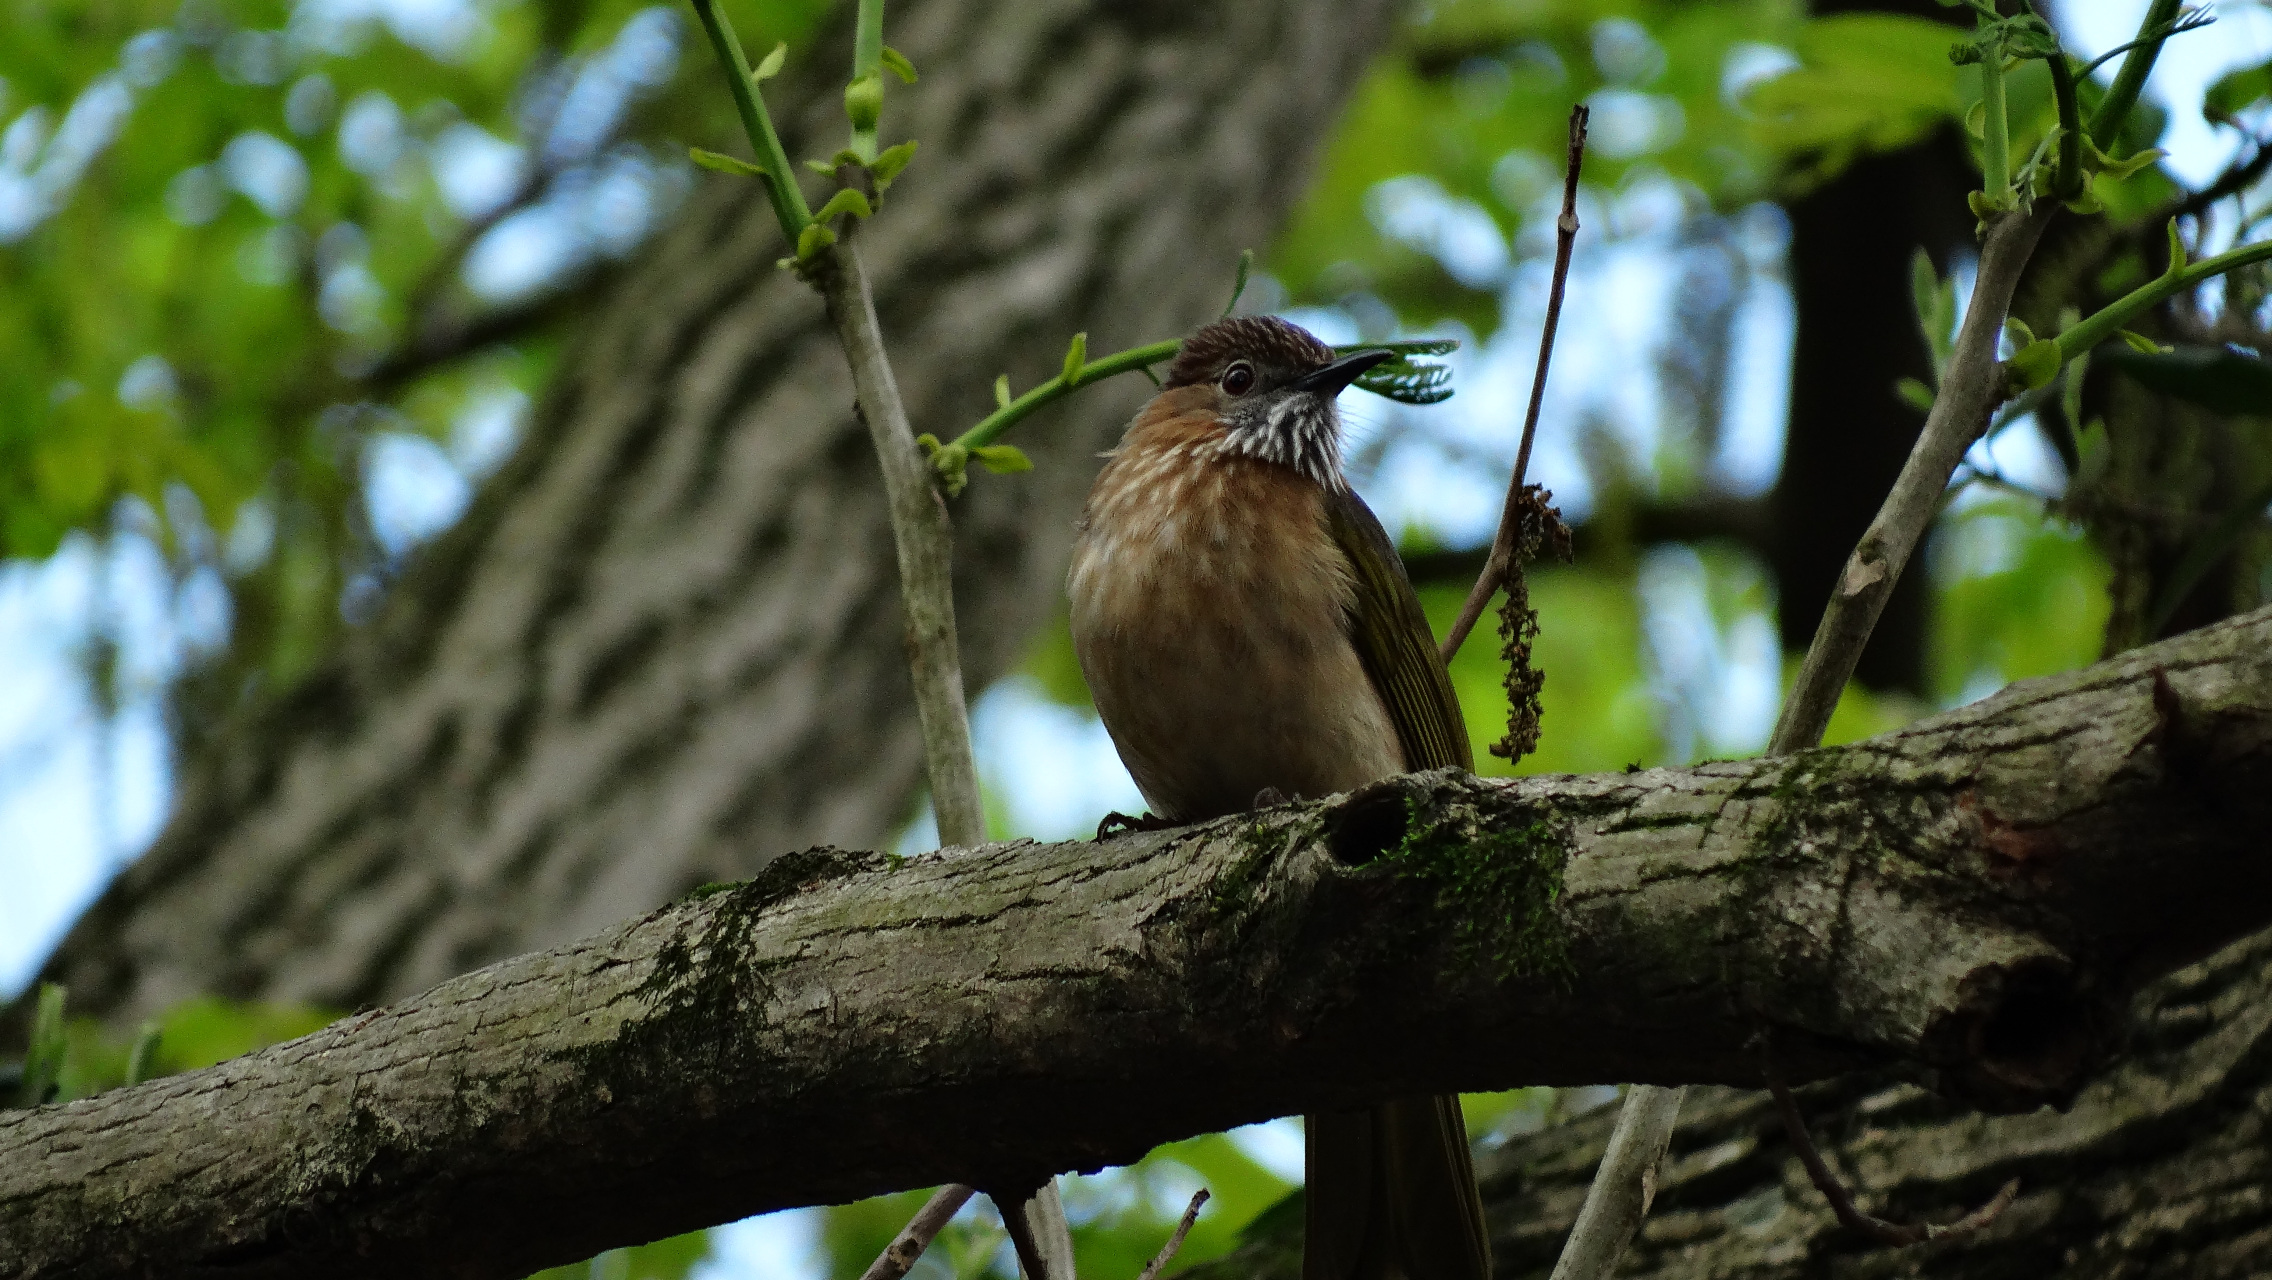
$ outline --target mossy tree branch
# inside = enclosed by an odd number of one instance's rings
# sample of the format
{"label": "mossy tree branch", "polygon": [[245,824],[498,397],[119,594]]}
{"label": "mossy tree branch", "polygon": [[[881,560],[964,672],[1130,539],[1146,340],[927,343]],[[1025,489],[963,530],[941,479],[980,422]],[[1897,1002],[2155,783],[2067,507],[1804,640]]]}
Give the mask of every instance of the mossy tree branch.
{"label": "mossy tree branch", "polygon": [[0,1114],[0,1272],[12,1275],[523,1275],[535,1267],[753,1212],[949,1181],[998,1186],[1133,1159],[1158,1142],[1262,1118],[1402,1094],[1618,1079],[1756,1084],[1762,1034],[1792,1081],[1893,1063],[1951,1096],[2003,1110],[2068,1098],[2115,1049],[2118,1003],[2135,984],[2272,920],[2272,865],[2260,855],[2272,794],[2272,609],[1846,747],[1678,770],[1488,781],[1447,771],[1392,780],[1351,796],[1114,841],[951,849],[910,860],[824,850],[783,858],[761,879],[682,902],[571,946],[516,958],[238,1061],[65,1105]]}

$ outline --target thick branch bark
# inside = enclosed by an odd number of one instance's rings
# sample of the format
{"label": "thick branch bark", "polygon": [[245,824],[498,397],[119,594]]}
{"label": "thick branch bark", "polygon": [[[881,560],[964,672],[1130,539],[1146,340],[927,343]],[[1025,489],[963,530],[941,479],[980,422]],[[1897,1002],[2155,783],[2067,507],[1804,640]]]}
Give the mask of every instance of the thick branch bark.
{"label": "thick branch bark", "polygon": [[2261,855],[2272,752],[2272,609],[1854,745],[1772,760],[1615,775],[1486,781],[1448,771],[1402,779],[1328,802],[1104,842],[993,845],[904,860],[820,850],[782,860],[754,882],[669,907],[575,945],[510,960],[219,1068],[0,1119],[0,1272],[31,1275],[429,1273],[497,1277],[750,1212],[949,1181],[1001,1185],[1135,1158],[1159,1141],[1288,1112],[1337,1108],[1386,1095],[1595,1080],[1755,1083],[1764,1042],[1793,1081],[1888,1063],[1975,1105],[2009,1110],[2072,1097],[2113,1049],[2120,1003],[2135,984],[2272,918],[2272,866]]}

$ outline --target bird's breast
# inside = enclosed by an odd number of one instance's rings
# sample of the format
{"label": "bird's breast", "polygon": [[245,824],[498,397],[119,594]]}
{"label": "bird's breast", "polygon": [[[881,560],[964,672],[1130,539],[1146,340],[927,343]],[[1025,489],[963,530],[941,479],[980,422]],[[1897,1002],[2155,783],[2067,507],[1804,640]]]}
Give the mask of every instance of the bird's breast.
{"label": "bird's breast", "polygon": [[1403,761],[1393,726],[1350,641],[1347,615],[1354,591],[1349,567],[1327,529],[1323,490],[1295,472],[1275,464],[1223,454],[1205,434],[1145,440],[1140,423],[1093,489],[1069,576],[1073,638],[1093,699],[1127,766],[1156,813],[1186,821],[1247,809],[1263,789],[1316,798],[1400,771]]}

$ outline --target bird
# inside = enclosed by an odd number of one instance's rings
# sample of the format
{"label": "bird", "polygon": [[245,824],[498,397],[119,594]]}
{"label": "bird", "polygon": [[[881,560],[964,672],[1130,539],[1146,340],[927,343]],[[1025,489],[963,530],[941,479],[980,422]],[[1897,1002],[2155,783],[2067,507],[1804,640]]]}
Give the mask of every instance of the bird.
{"label": "bird", "polygon": [[[1342,356],[1303,328],[1271,316],[1231,316],[1207,325],[1183,341],[1156,394],[1139,410],[1095,480],[1078,525],[1068,579],[1072,644],[1101,720],[1157,822],[1180,825],[1290,799],[1326,797],[1405,771],[1474,764],[1455,690],[1395,546],[1344,475],[1337,393],[1395,353],[1378,349]],[[1366,1110],[1306,1116],[1304,1280],[1488,1280],[1490,1251],[1457,1097],[1392,1098]]]}

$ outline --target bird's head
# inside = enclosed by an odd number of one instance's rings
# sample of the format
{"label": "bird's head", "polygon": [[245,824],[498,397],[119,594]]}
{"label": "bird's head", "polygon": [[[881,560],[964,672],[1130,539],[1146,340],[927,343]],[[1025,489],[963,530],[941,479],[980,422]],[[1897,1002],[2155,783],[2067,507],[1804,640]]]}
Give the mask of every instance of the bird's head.
{"label": "bird's head", "polygon": [[1388,350],[1366,351],[1337,359],[1333,349],[1298,326],[1272,317],[1240,316],[1213,322],[1184,341],[1162,385],[1168,393],[1185,387],[1190,411],[1211,413],[1227,433],[1228,451],[1285,465],[1328,487],[1341,487],[1340,428],[1334,400],[1340,391],[1368,370],[1396,356]]}

